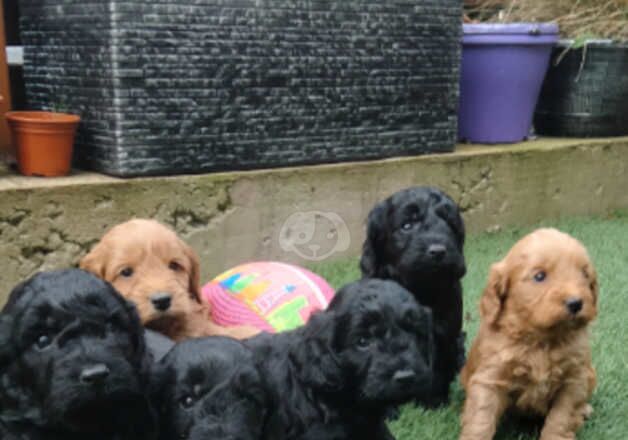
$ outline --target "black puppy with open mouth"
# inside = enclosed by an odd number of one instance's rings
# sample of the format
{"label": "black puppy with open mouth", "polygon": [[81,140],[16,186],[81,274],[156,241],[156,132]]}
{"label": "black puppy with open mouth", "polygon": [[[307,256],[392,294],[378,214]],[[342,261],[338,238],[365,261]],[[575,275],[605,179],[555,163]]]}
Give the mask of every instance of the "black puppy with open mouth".
{"label": "black puppy with open mouth", "polygon": [[340,440],[369,439],[376,440],[393,438],[385,423],[385,417],[390,408],[408,401],[418,395],[427,394],[431,388],[433,349],[431,312],[419,305],[408,291],[395,282],[371,279],[351,283],[339,290],[326,311],[313,315],[305,326],[295,330],[274,335],[263,334],[242,342],[252,350],[255,363],[266,382],[273,408],[265,421],[263,440]]}
{"label": "black puppy with open mouth", "polygon": [[457,205],[442,191],[429,187],[413,187],[398,192],[376,205],[369,214],[367,222],[367,235],[360,264],[363,277],[389,279],[397,281],[412,293],[420,304],[431,309],[434,321],[436,354],[433,390],[427,400],[418,399],[430,406],[438,406],[448,402],[450,384],[464,363],[464,335],[462,331],[463,312],[461,279],[467,271],[463,251],[465,236],[464,224]]}
{"label": "black puppy with open mouth", "polygon": [[62,440],[151,440],[156,438],[156,420],[148,398],[148,372],[150,357],[146,351],[143,330],[134,306],[123,299],[107,282],[79,269],[65,270],[39,273],[14,289],[0,315],[0,434],[2,439]]}
{"label": "black puppy with open mouth", "polygon": [[230,338],[216,336],[188,340],[178,343],[154,368],[151,380],[152,400],[158,402],[158,411],[160,423],[160,440],[183,439],[198,440],[209,439],[234,440],[257,440],[261,438],[265,419],[271,405],[266,388],[254,363],[252,352],[240,342]]}

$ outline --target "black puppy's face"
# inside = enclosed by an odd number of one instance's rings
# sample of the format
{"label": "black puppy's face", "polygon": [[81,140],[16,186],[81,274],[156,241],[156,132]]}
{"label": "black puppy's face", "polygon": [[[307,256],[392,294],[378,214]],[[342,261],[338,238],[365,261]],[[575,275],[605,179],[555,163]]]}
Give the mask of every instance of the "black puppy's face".
{"label": "black puppy's face", "polygon": [[109,284],[86,272],[76,269],[41,273],[15,288],[0,316],[2,331],[0,335],[0,378],[3,385],[0,391],[0,417],[67,432],[108,434],[119,433],[121,417],[142,413],[134,423],[143,424],[142,416],[149,414],[142,374],[145,363],[142,328],[134,308],[123,299]]}
{"label": "black puppy's face", "polygon": [[465,234],[464,225],[457,206],[448,196],[438,189],[426,187],[416,187],[400,191],[375,206],[368,216],[367,234],[360,265],[364,276],[396,279],[406,286],[444,276],[462,277],[466,270],[463,252]]}
{"label": "black puppy's face", "polygon": [[415,396],[427,393],[431,385],[433,352],[431,312],[418,304],[408,291],[395,282],[375,279],[367,279],[346,285],[336,295],[326,312],[318,317],[327,319],[323,325],[331,331],[327,354],[332,360],[321,367],[333,376],[333,368],[339,370],[335,376],[345,393],[350,394],[363,406],[376,406],[402,403]]}
{"label": "black puppy's face", "polygon": [[237,341],[229,338],[217,337],[210,337],[197,339],[187,340],[176,345],[157,366],[154,376],[154,398],[163,403],[159,414],[162,427],[161,439],[191,439],[218,438],[228,440],[252,440],[260,438],[265,414],[268,409],[267,396],[261,377],[255,367],[250,350]]}

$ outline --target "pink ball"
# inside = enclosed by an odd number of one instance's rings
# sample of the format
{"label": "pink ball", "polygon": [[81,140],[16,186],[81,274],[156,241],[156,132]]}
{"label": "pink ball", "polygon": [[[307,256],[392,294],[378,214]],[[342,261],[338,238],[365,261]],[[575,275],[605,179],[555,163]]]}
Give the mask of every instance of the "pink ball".
{"label": "pink ball", "polygon": [[312,313],[326,308],[333,297],[334,291],[330,285],[318,275],[298,266],[277,262],[266,261],[246,263],[235,267],[219,275],[202,288],[202,296],[212,307],[212,320],[223,326],[250,325],[265,331],[273,333],[293,329],[306,323]]}

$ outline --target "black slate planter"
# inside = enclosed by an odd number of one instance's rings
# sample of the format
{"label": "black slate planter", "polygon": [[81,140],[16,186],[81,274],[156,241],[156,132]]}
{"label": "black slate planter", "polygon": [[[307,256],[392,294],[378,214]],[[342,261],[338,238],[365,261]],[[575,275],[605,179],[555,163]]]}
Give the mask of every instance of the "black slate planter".
{"label": "black slate planter", "polygon": [[408,0],[404,1],[354,0],[175,0],[155,2],[119,0],[88,2],[81,0],[21,0],[23,42],[25,46],[24,74],[29,104],[32,108],[62,107],[83,116],[76,149],[78,165],[120,176],[201,172],[368,159],[453,150],[456,138],[461,0]]}
{"label": "black slate planter", "polygon": [[535,112],[534,125],[537,133],[544,135],[574,137],[598,137],[628,135],[628,45],[601,43],[589,43],[586,48],[570,49],[565,53],[566,43],[560,45],[553,50],[550,68],[546,76]]}

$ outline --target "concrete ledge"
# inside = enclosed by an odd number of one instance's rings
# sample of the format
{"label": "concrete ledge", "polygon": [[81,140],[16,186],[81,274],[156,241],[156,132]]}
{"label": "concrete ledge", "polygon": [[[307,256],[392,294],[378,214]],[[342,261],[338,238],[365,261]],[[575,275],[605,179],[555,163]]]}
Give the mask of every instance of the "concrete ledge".
{"label": "concrete ledge", "polygon": [[[510,146],[460,146],[456,153],[378,161],[256,171],[156,178],[120,179],[89,173],[80,173],[66,178],[50,179],[27,178],[0,171],[0,291],[0,304],[16,283],[38,270],[71,266],[93,245],[108,227],[133,216],[152,217],[170,224],[202,255],[202,281],[237,263],[253,259],[271,259],[307,263],[315,253],[332,258],[359,254],[363,238],[365,217],[375,202],[397,190],[411,185],[428,184],[443,188],[461,205],[468,229],[471,233],[530,223],[566,215],[601,214],[628,207],[628,137],[603,139],[546,139]],[[313,233],[303,245],[290,249],[281,238],[282,228],[296,238]]]}

